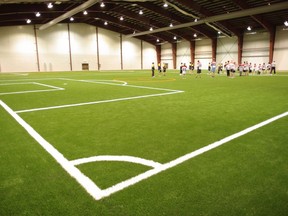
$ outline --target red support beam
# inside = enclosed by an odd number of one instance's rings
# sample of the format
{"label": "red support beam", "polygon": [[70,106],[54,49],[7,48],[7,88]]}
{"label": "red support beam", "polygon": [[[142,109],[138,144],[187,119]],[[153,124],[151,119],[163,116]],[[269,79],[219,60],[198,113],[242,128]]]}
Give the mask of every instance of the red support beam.
{"label": "red support beam", "polygon": [[177,55],[177,44],[176,43],[172,43],[172,51],[173,65],[173,69],[176,69],[176,65]]}
{"label": "red support beam", "polygon": [[275,38],[276,32],[275,27],[273,32],[270,32],[270,36],[269,51],[269,62],[271,63],[273,62],[274,52]]}
{"label": "red support beam", "polygon": [[190,59],[191,63],[193,63],[194,65],[195,59],[195,49],[196,45],[195,47],[195,41],[190,41],[190,55],[191,61]]}
{"label": "red support beam", "polygon": [[239,35],[237,36],[238,40],[238,64],[242,63],[242,59],[243,45],[243,35]]}
{"label": "red support beam", "polygon": [[157,64],[161,62],[161,45],[156,45],[156,49],[157,59]]}
{"label": "red support beam", "polygon": [[213,58],[216,62],[217,45],[217,38],[213,38],[211,39],[212,43],[212,60]]}

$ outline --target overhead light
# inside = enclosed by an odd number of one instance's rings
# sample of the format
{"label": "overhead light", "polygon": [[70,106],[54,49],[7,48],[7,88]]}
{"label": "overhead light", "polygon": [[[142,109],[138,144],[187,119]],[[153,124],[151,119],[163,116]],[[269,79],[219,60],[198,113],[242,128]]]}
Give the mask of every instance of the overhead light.
{"label": "overhead light", "polygon": [[160,42],[160,40],[158,39],[155,41]]}
{"label": "overhead light", "polygon": [[153,27],[149,27],[151,28],[148,30],[153,31]]}
{"label": "overhead light", "polygon": [[167,9],[168,5],[166,1],[163,6],[164,7],[166,7]]}
{"label": "overhead light", "polygon": [[140,9],[139,14],[142,15],[143,13],[142,9],[141,11]]}
{"label": "overhead light", "polygon": [[101,2],[100,7],[103,7],[101,8],[105,7],[105,6],[104,2]]}
{"label": "overhead light", "polygon": [[218,31],[219,36],[221,33],[221,31]]}
{"label": "overhead light", "polygon": [[108,22],[106,21],[105,20],[104,25],[108,25]]}
{"label": "overhead light", "polygon": [[198,20],[199,19],[195,18],[194,22],[197,22]]}
{"label": "overhead light", "polygon": [[48,3],[47,7],[50,9],[53,8],[53,4],[52,3]]}
{"label": "overhead light", "polygon": [[247,29],[249,31],[253,30],[252,29],[251,26],[248,26]]}
{"label": "overhead light", "polygon": [[171,22],[169,26],[172,27],[173,27],[173,24]]}
{"label": "overhead light", "polygon": [[288,26],[288,22],[287,19],[284,23],[285,26]]}
{"label": "overhead light", "polygon": [[83,11],[83,15],[87,15],[89,13],[86,11],[87,10]]}
{"label": "overhead light", "polygon": [[177,40],[177,37],[175,36],[172,38],[175,40]]}
{"label": "overhead light", "polygon": [[121,16],[120,19],[121,21],[124,20],[123,16]]}
{"label": "overhead light", "polygon": [[31,21],[32,20],[28,19],[26,21],[27,24],[31,23]]}
{"label": "overhead light", "polygon": [[74,21],[74,18],[72,17],[70,17],[70,21]]}
{"label": "overhead light", "polygon": [[40,17],[41,16],[40,12],[38,12],[34,15],[37,17]]}
{"label": "overhead light", "polygon": [[193,36],[196,38],[197,36],[197,34],[195,32]]}

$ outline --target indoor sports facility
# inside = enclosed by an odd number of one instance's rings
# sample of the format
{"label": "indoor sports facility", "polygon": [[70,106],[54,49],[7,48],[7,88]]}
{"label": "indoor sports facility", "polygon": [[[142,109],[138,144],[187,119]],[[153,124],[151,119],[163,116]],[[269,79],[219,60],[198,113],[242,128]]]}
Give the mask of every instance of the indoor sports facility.
{"label": "indoor sports facility", "polygon": [[283,0],[85,0],[0,0],[0,174],[0,215],[134,215],[214,216],[218,215],[261,216],[286,216],[288,211],[288,132],[288,2]]}

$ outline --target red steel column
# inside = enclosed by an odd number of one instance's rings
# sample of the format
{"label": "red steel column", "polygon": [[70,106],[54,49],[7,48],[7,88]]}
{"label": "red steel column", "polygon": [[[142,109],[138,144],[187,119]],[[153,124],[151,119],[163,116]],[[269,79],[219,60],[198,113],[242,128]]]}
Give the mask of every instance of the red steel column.
{"label": "red steel column", "polygon": [[238,64],[242,63],[242,59],[243,45],[243,35],[242,34],[237,36],[238,40]]}
{"label": "red steel column", "polygon": [[158,64],[159,63],[161,62],[161,45],[156,45],[157,61],[157,66]]}
{"label": "red steel column", "polygon": [[217,38],[213,38],[211,39],[212,41],[212,59],[215,59],[216,62],[217,45]]}
{"label": "red steel column", "polygon": [[177,53],[177,44],[176,43],[172,43],[172,53],[173,65],[173,69],[176,69]]}
{"label": "red steel column", "polygon": [[194,65],[195,59],[195,41],[190,41],[190,57],[191,63],[193,63]]}
{"label": "red steel column", "polygon": [[269,62],[272,63],[273,61],[274,52],[275,38],[276,32],[275,28],[271,31],[270,32],[270,36],[269,51]]}

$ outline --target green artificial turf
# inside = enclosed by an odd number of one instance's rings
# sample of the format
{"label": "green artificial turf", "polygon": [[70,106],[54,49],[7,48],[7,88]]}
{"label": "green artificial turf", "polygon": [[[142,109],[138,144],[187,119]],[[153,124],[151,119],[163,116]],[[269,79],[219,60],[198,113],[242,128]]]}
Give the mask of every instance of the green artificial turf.
{"label": "green artificial turf", "polygon": [[[16,112],[38,108],[59,106],[167,93],[167,89],[184,91],[182,93],[110,102],[19,113],[22,118],[69,160],[102,155],[127,155],[155,161],[163,164],[280,114],[288,111],[288,72],[271,76],[249,76],[230,78],[223,75],[213,78],[203,73],[201,78],[195,78],[195,74],[182,77],[175,71],[168,71],[166,76],[151,78],[150,71],[107,71],[103,72],[78,72],[28,73],[24,76],[11,73],[0,74],[0,99]],[[288,150],[287,116],[196,157],[98,201],[94,200],[4,109],[0,106],[0,134],[1,158],[0,174],[0,215],[197,215],[266,215],[285,216],[288,211]],[[102,189],[109,187],[151,169],[144,165],[122,162],[95,162],[76,166]],[[125,86],[116,85],[120,81],[125,81],[129,84]],[[65,88],[65,90],[52,90],[50,86]],[[48,86],[32,84],[34,81]],[[24,92],[21,94],[12,94],[12,92]],[[151,88],[138,88],[142,86]]]}

